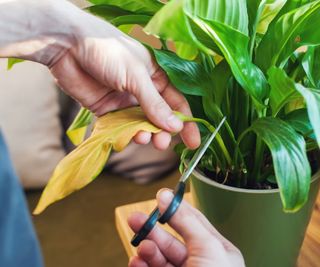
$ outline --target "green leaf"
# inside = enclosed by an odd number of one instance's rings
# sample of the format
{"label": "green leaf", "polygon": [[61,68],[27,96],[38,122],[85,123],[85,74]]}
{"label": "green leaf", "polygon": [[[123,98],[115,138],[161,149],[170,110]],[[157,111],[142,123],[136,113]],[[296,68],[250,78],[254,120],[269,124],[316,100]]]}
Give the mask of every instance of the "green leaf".
{"label": "green leaf", "polygon": [[320,118],[320,89],[307,88],[298,83],[296,83],[286,75],[286,74],[283,70],[275,68],[273,68],[273,72],[275,72],[279,81],[286,86],[287,90],[295,90],[301,94],[305,101],[307,107],[309,119],[314,130],[317,141],[319,146],[320,146],[320,122],[319,124]]}
{"label": "green leaf", "polygon": [[248,17],[246,0],[214,0],[216,1],[208,0],[185,0],[185,4],[184,8],[191,17],[196,17],[213,22],[219,22],[223,24],[227,25],[231,28],[241,32],[246,35],[248,35]]}
{"label": "green leaf", "polygon": [[168,51],[158,50],[154,50],[154,53],[156,60],[161,67],[167,74],[170,80],[175,87],[185,94],[191,95],[204,96],[206,95],[211,82],[212,82],[211,78],[200,64],[195,62],[186,60],[179,57],[173,53]]}
{"label": "green leaf", "polygon": [[[145,33],[152,34],[164,40],[169,40],[185,44],[194,47],[193,49],[197,49],[197,47],[206,53],[213,54],[212,50],[209,49],[205,46],[198,39],[195,35],[193,31],[192,26],[189,22],[188,18],[184,12],[184,0],[174,0],[167,3],[160,11],[156,13],[144,29]],[[202,38],[207,38],[207,36],[202,34]]]}
{"label": "green leaf", "polygon": [[8,58],[7,69],[7,70],[11,70],[14,65],[16,64],[24,61],[23,59],[13,58]]}
{"label": "green leaf", "polygon": [[78,145],[83,142],[87,130],[87,126],[92,122],[93,118],[93,114],[88,110],[84,108],[81,108],[71,125],[69,127],[67,131],[67,135],[72,143],[75,145]]}
{"label": "green leaf", "polygon": [[114,6],[108,5],[97,5],[89,7],[86,9],[91,13],[100,17],[108,21],[117,27],[124,25],[138,24],[143,26],[147,24],[151,18],[151,16],[147,15],[134,14],[133,12],[130,12],[120,8]]}
{"label": "green leaf", "polygon": [[286,115],[283,119],[285,121],[289,124],[298,132],[305,136],[307,136],[313,139],[315,139],[315,137],[313,133],[313,129],[309,119],[307,109],[303,108],[302,109],[298,109],[291,112]]}
{"label": "green leaf", "polygon": [[277,15],[287,1],[288,0],[264,0],[265,4],[261,13],[257,27],[257,32],[261,34],[265,34],[270,24]]}
{"label": "green leaf", "polygon": [[298,92],[304,97],[307,107],[309,119],[314,130],[315,135],[319,146],[320,146],[320,95],[320,91],[319,89],[307,88],[303,86],[300,84],[295,84],[295,87]]}
{"label": "green leaf", "polygon": [[312,86],[316,88],[320,88],[320,47],[316,47],[310,46],[305,54],[302,61],[302,65],[305,72]]}
{"label": "green leaf", "polygon": [[301,97],[299,93],[295,90],[294,86],[292,86],[292,82],[291,79],[285,79],[286,75],[284,71],[275,67],[272,67],[268,72],[269,79],[268,80],[271,88],[270,95],[270,104],[272,111],[273,116],[276,116],[281,109],[282,108],[289,102],[293,100],[297,99]]}
{"label": "green leaf", "polygon": [[164,4],[159,1],[155,0],[89,0],[91,3],[96,4],[103,4],[118,7],[124,10],[130,11],[139,14],[148,15],[152,15],[158,11]]}
{"label": "green leaf", "polygon": [[307,200],[310,185],[311,171],[306,152],[306,145],[303,137],[296,132],[288,123],[276,118],[262,118],[255,121],[249,129],[255,132],[266,144],[270,150],[272,155],[273,163],[275,174],[278,184],[280,190],[280,194],[284,209],[287,212],[294,212],[300,209]]}
{"label": "green leaf", "polygon": [[258,109],[262,107],[265,99],[269,93],[268,85],[265,77],[259,68],[252,63],[249,55],[248,48],[249,38],[245,35],[221,23],[215,22],[204,21],[198,18],[193,17],[192,19],[211,37],[220,49],[229,64],[235,78],[253,99]]}
{"label": "green leaf", "polygon": [[284,66],[290,56],[295,50],[303,45],[316,45],[320,44],[320,31],[317,29],[320,22],[320,0],[318,0],[300,7],[282,15],[276,22],[271,25],[262,40],[257,50],[256,62],[264,72],[272,66]]}
{"label": "green leaf", "polygon": [[194,60],[198,54],[198,49],[193,46],[191,46],[187,44],[180,42],[175,42],[176,54],[180,57],[184,59],[190,60]]}

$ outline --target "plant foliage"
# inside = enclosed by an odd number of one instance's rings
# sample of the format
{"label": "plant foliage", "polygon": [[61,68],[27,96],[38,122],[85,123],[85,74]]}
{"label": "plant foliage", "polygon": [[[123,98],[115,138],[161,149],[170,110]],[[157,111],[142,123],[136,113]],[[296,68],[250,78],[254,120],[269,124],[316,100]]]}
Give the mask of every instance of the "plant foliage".
{"label": "plant foliage", "polygon": [[[162,49],[153,51],[156,60],[168,75],[172,83],[186,96],[195,115],[213,125],[217,125],[223,116],[227,116],[227,122],[200,163],[202,171],[210,173],[212,178],[232,186],[247,188],[268,188],[275,177],[285,212],[294,212],[303,206],[307,199],[312,172],[308,158],[308,152],[317,150],[320,140],[320,0],[172,0],[165,3],[155,0],[90,0],[94,4],[89,10],[116,25],[144,25],[145,32],[159,38],[163,45]],[[183,160],[192,156],[192,152],[180,145],[178,150]],[[88,121],[83,113],[78,127],[83,128]],[[167,42],[173,42],[177,49],[167,50]],[[202,129],[203,137],[209,130]]]}

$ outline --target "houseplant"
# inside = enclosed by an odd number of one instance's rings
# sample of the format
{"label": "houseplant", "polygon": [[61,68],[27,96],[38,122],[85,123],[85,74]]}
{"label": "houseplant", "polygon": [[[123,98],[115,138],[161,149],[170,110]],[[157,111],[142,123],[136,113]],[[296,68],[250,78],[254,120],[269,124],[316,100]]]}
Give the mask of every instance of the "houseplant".
{"label": "houseplant", "polygon": [[[185,118],[181,115],[183,120],[205,122],[200,125],[203,138],[209,133],[211,128],[221,120],[223,116],[227,116],[227,122],[201,162],[192,182],[193,195],[199,207],[223,234],[236,244],[243,252],[248,266],[292,266],[297,257],[307,223],[309,219],[319,184],[316,155],[320,141],[320,76],[319,72],[320,45],[320,1],[296,0],[172,0],[165,3],[155,0],[90,0],[94,5],[87,9],[128,33],[134,24],[143,25],[146,32],[160,38],[162,49],[149,48],[160,66],[165,70],[171,81],[186,97],[197,119]],[[86,127],[92,118],[89,111],[82,109],[69,131],[69,135],[80,145],[80,149],[72,154],[72,159],[88,143],[100,142],[97,136],[102,129],[100,120],[94,138],[81,144]],[[194,153],[181,145],[176,150],[181,154],[182,164]],[[87,184],[87,182],[67,190],[65,194],[49,201],[54,201]],[[118,147],[116,142],[107,144],[105,158],[112,149]],[[159,130],[146,123],[143,127],[139,124],[136,129]],[[88,177],[93,178],[103,165],[103,161]],[[174,43],[176,49],[168,50],[168,41]],[[125,144],[133,135],[127,135]],[[65,161],[64,167],[69,166],[70,161]],[[52,181],[57,181],[57,172]],[[49,189],[55,188],[51,182]],[[60,181],[59,187],[65,185]]]}

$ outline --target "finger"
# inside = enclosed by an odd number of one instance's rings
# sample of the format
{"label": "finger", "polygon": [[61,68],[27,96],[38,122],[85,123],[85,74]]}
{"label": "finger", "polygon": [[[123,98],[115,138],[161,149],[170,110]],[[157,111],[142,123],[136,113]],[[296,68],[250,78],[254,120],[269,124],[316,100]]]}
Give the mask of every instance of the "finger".
{"label": "finger", "polygon": [[135,257],[130,258],[129,262],[128,267],[149,267],[147,263],[143,260],[137,256],[133,256]]}
{"label": "finger", "polygon": [[[168,84],[168,85],[163,91],[161,94],[162,96],[169,105],[173,110],[178,111],[186,115],[191,116],[192,116],[192,114],[188,103],[182,94],[177,91],[171,84]],[[191,149],[196,149],[200,144],[201,139],[200,137],[200,133],[197,125],[193,122],[186,122],[185,124],[184,122],[184,127],[180,134],[181,137],[183,141],[186,145],[188,147]]]}
{"label": "finger", "polygon": [[146,115],[154,124],[163,129],[169,132],[177,132],[181,131],[183,127],[183,123],[173,114],[172,110],[169,106],[161,96],[155,87],[152,81],[148,72],[143,67],[141,71],[138,67],[134,74],[136,78],[135,85],[130,91],[137,99]]}
{"label": "finger", "polygon": [[152,138],[152,142],[153,142],[155,148],[159,150],[165,150],[169,147],[171,140],[171,135],[167,132],[163,131],[156,134],[153,134]]}
{"label": "finger", "polygon": [[[201,240],[207,240],[211,233],[207,229],[192,211],[188,207],[184,201],[183,201],[179,207],[177,211],[168,223],[174,229],[183,237],[187,244],[189,242]],[[173,198],[173,193],[168,190],[160,190],[157,195],[158,206],[161,214],[167,209]]]}
{"label": "finger", "polygon": [[[154,241],[157,245],[162,253],[166,258],[170,262],[175,266],[181,266],[186,259],[187,255],[187,250],[184,244],[169,233],[157,225],[156,225],[147,238]],[[140,213],[134,213],[128,218],[128,222],[132,230],[137,233],[145,222],[147,218],[147,215]]]}
{"label": "finger", "polygon": [[150,267],[161,267],[166,266],[168,262],[164,255],[163,255],[155,242],[151,240],[145,240],[143,241],[142,241],[138,248],[137,252],[139,257],[145,261],[148,265]]}
{"label": "finger", "polygon": [[144,145],[148,144],[151,140],[152,134],[149,132],[141,131],[137,133],[134,138],[135,143],[139,144]]}
{"label": "finger", "polygon": [[[155,86],[165,100],[173,110],[178,111],[188,116],[192,116],[191,110],[188,103],[183,95],[179,92],[172,85],[169,81],[167,76],[163,70],[158,66],[157,66],[156,70],[152,76],[152,80]],[[184,127],[181,133],[181,137],[185,144],[191,149],[197,148],[200,144],[200,134],[197,125],[194,123],[189,122],[184,124]]]}

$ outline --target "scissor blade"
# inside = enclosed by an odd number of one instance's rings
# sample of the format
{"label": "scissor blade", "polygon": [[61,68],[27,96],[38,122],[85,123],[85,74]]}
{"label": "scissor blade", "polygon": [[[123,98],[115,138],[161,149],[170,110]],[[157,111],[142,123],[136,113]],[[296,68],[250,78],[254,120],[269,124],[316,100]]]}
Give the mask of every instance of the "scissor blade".
{"label": "scissor blade", "polygon": [[226,119],[226,117],[224,117],[218,126],[215,130],[200,147],[194,155],[189,163],[187,168],[182,175],[180,179],[180,182],[185,182],[189,177],[194,170],[197,165],[202,157],[205,153],[211,143],[219,131]]}

